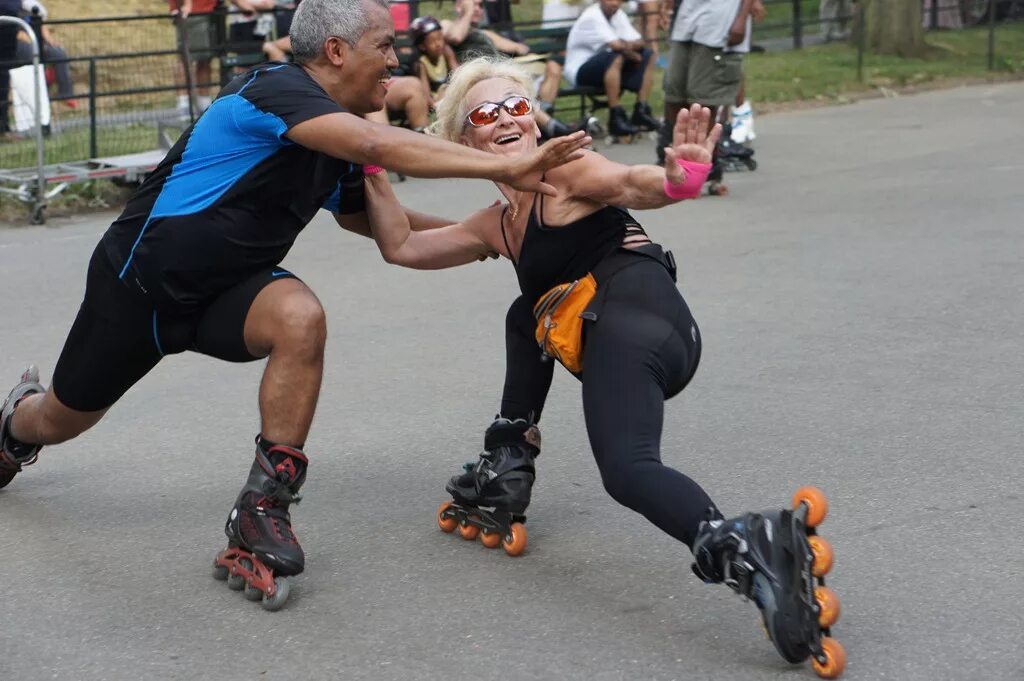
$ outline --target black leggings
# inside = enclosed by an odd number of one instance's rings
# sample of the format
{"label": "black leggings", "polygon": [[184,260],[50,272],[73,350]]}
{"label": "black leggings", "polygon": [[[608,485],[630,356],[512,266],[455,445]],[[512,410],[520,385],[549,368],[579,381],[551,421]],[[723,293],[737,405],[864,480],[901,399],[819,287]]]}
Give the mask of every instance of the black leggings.
{"label": "black leggings", "polygon": [[[709,496],[694,480],[661,463],[660,448],[665,401],[679,393],[694,375],[701,355],[700,334],[687,306],[664,266],[653,261],[631,265],[602,286],[608,291],[596,322],[588,322],[585,332],[584,367],[581,378],[584,413],[591,446],[605,488],[616,501],[640,513],[665,532],[691,547],[700,522],[715,508]],[[535,322],[530,302],[521,296],[511,305],[506,318],[507,369],[501,411],[506,418],[540,417],[552,378],[552,362],[542,361],[534,335]]]}

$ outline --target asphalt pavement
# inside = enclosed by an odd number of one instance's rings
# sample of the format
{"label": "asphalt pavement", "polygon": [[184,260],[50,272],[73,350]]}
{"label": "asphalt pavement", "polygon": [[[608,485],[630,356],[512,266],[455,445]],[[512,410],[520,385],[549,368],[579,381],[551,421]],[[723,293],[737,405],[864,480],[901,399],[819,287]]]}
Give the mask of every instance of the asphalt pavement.
{"label": "asphalt pavement", "polygon": [[[319,294],[329,316],[327,367],[318,415],[307,447],[311,461],[304,499],[292,516],[309,559],[284,611],[268,614],[210,577],[211,558],[225,545],[221,526],[251,463],[260,365],[229,365],[196,355],[171,356],[130,392],[95,429],[76,441],[51,448],[0,494],[0,680],[255,679],[701,681],[814,679],[809,666],[792,668],[778,657],[761,632],[753,605],[691,576],[688,550],[606,496],[588,449],[577,382],[559,371],[542,424],[544,443],[529,521],[529,549],[517,559],[440,532],[433,518],[447,478],[477,454],[501,393],[504,310],[517,292],[512,266],[492,261],[443,272],[414,272],[385,265],[370,241],[340,231],[325,214],[304,231],[286,263]],[[666,410],[663,459],[701,482],[728,514],[783,506],[799,485],[817,484],[829,495],[831,511],[821,530],[837,551],[830,584],[842,599],[842,616],[833,633],[847,647],[847,680],[1024,680],[1024,551],[1021,547],[1024,407],[1024,83],[977,86],[757,118],[757,172],[728,175],[732,194],[637,214],[650,233],[676,254],[682,289],[703,331],[704,351],[697,378]],[[92,214],[32,228],[0,229],[0,366],[5,387],[31,361],[49,377],[81,298],[88,256],[112,216]],[[456,217],[489,204],[498,194],[485,182],[408,180],[397,192],[411,207]],[[605,149],[613,159],[648,163],[654,152],[648,141]]]}

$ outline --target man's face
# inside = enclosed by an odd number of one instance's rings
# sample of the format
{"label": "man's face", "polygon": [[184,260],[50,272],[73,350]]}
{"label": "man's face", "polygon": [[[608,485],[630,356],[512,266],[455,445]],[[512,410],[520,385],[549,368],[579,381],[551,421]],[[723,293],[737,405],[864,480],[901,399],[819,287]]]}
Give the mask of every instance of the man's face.
{"label": "man's face", "polygon": [[623,0],[600,0],[599,4],[604,15],[609,18],[615,14],[621,7]]}
{"label": "man's face", "polygon": [[394,49],[395,35],[392,18],[389,11],[378,4],[364,1],[370,25],[355,45],[345,45],[344,62],[342,66],[342,79],[344,91],[339,93],[342,99],[341,103],[354,114],[361,115],[383,109],[386,92],[386,84],[393,70],[399,65]]}

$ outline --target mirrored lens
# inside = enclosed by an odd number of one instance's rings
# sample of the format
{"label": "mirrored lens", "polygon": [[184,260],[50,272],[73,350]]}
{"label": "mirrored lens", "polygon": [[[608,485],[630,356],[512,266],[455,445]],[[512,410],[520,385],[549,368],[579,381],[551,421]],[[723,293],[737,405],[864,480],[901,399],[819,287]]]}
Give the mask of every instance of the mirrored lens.
{"label": "mirrored lens", "polygon": [[470,123],[477,127],[493,123],[498,117],[499,105],[487,102],[482,104],[470,111],[467,117]]}
{"label": "mirrored lens", "polygon": [[531,109],[531,104],[529,98],[521,97],[512,97],[506,100],[503,104],[504,107],[512,116],[517,117],[530,113]]}

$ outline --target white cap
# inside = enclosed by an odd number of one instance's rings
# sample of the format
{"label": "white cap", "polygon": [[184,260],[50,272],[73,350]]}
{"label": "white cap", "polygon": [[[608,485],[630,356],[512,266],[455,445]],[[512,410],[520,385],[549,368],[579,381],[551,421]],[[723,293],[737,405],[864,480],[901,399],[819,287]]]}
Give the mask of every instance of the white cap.
{"label": "white cap", "polygon": [[38,14],[42,20],[47,20],[47,11],[44,5],[38,0],[22,0],[22,7],[23,11],[30,15],[33,14]]}

